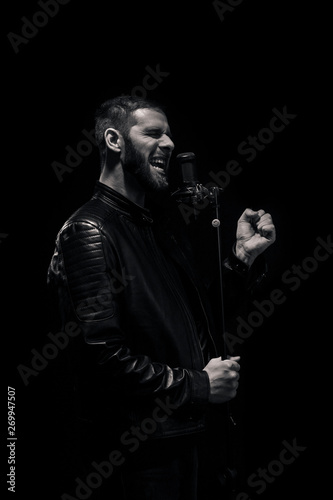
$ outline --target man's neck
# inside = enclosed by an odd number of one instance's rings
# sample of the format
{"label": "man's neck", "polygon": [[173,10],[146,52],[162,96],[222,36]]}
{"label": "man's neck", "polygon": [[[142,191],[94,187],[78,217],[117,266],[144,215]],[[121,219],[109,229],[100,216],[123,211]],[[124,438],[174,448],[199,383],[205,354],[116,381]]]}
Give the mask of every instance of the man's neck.
{"label": "man's neck", "polygon": [[102,172],[99,179],[100,182],[108,186],[121,194],[137,205],[144,207],[145,203],[145,192],[134,178],[130,175],[124,175],[122,169],[116,169],[112,172],[108,172],[104,170]]}

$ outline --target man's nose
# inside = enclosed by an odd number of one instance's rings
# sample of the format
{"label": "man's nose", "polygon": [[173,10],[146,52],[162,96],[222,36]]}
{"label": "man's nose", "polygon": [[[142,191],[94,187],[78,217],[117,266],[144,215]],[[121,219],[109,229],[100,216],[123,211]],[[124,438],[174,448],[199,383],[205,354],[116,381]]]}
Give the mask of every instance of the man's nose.
{"label": "man's nose", "polygon": [[173,142],[169,136],[165,134],[164,134],[161,139],[159,145],[160,148],[163,149],[167,150],[171,152],[173,151],[174,147],[175,147]]}

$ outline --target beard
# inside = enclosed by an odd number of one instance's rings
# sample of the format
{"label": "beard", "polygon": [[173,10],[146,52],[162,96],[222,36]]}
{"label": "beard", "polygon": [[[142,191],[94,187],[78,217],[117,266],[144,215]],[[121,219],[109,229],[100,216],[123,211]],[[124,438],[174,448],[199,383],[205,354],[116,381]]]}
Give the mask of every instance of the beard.
{"label": "beard", "polygon": [[133,175],[142,187],[147,193],[166,192],[168,191],[168,180],[167,173],[163,174],[153,171],[149,163],[139,151],[134,146],[132,142],[128,137],[124,136],[125,148],[125,155],[123,167],[125,171]]}

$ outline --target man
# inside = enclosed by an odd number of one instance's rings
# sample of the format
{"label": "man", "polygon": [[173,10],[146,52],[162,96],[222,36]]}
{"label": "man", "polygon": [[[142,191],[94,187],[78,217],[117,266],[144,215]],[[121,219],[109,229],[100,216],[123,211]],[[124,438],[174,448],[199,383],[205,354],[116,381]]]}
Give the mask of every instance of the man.
{"label": "man", "polygon": [[[100,149],[101,173],[93,197],[70,217],[59,233],[48,276],[49,283],[56,292],[63,326],[71,320],[79,325],[81,332],[73,348],[72,377],[67,383],[78,403],[78,419],[99,428],[107,453],[111,452],[112,435],[117,435],[117,455],[113,455],[115,468],[122,471],[125,499],[192,500],[197,499],[198,457],[198,436],[205,430],[205,416],[208,408],[229,402],[237,393],[240,365],[238,356],[222,361],[218,351],[214,323],[204,288],[197,276],[191,254],[182,232],[165,217],[154,216],[146,206],[147,194],[162,194],[168,191],[169,162],[174,147],[166,115],[160,107],[143,99],[125,96],[106,101],[96,113],[96,139]],[[245,286],[247,275],[255,260],[276,238],[271,216],[262,210],[253,211],[247,208],[239,220],[235,247],[224,268],[239,286],[239,281]],[[90,465],[97,458],[92,451]]]}

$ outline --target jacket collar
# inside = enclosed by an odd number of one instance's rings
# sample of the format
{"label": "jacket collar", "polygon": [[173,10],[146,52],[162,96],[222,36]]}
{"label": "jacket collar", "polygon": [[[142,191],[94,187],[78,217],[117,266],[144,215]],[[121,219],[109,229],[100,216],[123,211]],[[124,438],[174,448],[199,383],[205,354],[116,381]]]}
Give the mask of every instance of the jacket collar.
{"label": "jacket collar", "polygon": [[153,224],[153,219],[150,210],[147,209],[133,202],[121,194],[105,184],[100,182],[101,181],[96,181],[95,189],[94,193],[93,198],[100,198],[106,203],[114,208],[123,215],[133,220],[138,223],[147,224]]}

